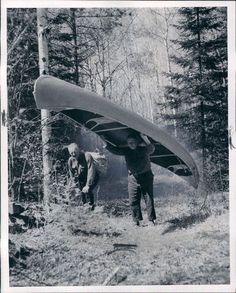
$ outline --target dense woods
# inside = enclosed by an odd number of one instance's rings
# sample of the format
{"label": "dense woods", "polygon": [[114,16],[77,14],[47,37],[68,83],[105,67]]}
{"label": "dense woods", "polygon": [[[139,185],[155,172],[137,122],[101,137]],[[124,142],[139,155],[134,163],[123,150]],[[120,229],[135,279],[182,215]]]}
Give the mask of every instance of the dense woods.
{"label": "dense woods", "polygon": [[227,126],[228,122],[227,117],[227,32],[226,9],[206,8],[184,8],[179,10],[180,16],[179,23],[174,25],[180,32],[180,38],[173,41],[181,48],[182,55],[172,55],[172,61],[181,67],[181,71],[169,74],[171,81],[171,85],[166,87],[165,95],[167,103],[164,107],[169,107],[175,109],[177,115],[169,115],[167,119],[175,119],[178,123],[180,135],[181,139],[187,139],[195,150],[201,150],[202,162],[201,166],[203,174],[203,180],[206,180],[206,184],[215,184],[215,188],[222,188],[221,184],[228,172],[228,151]]}
{"label": "dense woods", "polygon": [[[45,32],[48,42],[49,74],[96,92],[108,99],[134,111],[165,128],[192,152],[197,160],[204,184],[210,190],[228,190],[227,113],[227,31],[226,8],[213,8],[151,9],[47,9],[47,25]],[[42,155],[40,112],[36,109],[33,97],[33,83],[39,75],[37,26],[37,16],[36,9],[8,9],[8,79],[9,113],[9,183],[10,195],[16,199],[42,199]],[[50,148],[51,167],[60,162],[62,170],[66,159],[63,147],[78,136],[83,145],[80,128],[59,114],[52,114],[51,121],[47,122],[51,129]],[[94,148],[101,143],[92,134],[88,134],[95,143]]]}

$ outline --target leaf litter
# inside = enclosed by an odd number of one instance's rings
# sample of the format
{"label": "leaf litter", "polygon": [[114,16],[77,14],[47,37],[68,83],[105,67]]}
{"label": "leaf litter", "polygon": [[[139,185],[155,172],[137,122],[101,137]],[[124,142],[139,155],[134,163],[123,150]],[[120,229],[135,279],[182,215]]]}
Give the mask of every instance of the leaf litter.
{"label": "leaf litter", "polygon": [[[47,224],[38,228],[32,228],[23,233],[10,234],[10,241],[12,249],[10,254],[15,257],[13,264],[10,269],[10,286],[74,286],[101,285],[107,283],[106,285],[162,285],[185,284],[229,284],[229,218],[228,209],[224,208],[219,203],[214,205],[210,213],[196,216],[196,211],[191,210],[191,205],[185,201],[175,198],[171,207],[167,198],[160,198],[155,201],[158,218],[158,225],[152,227],[144,225],[140,227],[133,226],[130,217],[128,206],[128,201],[122,201],[119,207],[119,201],[99,202],[94,211],[90,211],[81,206],[51,204],[49,214],[45,215]],[[189,225],[185,224],[187,216],[191,220]]]}

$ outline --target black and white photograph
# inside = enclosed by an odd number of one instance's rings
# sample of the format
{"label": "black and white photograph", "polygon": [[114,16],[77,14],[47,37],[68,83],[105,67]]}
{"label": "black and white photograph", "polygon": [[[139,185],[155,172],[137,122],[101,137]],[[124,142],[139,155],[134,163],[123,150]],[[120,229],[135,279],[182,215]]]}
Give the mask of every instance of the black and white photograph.
{"label": "black and white photograph", "polygon": [[1,118],[2,128],[1,166],[1,209],[2,219],[1,248],[2,292],[212,292],[235,292],[235,233],[233,225],[236,187],[234,172],[236,147],[235,130],[235,75],[235,36],[230,36],[235,30],[235,4],[230,1],[100,1],[14,1],[4,1],[2,12]]}

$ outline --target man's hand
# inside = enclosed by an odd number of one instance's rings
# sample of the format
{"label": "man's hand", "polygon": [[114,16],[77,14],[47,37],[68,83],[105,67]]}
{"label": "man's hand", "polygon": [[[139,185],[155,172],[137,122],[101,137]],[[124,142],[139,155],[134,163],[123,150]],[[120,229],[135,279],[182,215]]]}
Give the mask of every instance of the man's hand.
{"label": "man's hand", "polygon": [[146,135],[140,133],[140,136],[144,142],[148,145],[148,144],[152,144],[151,143]]}
{"label": "man's hand", "polygon": [[100,139],[101,138],[103,142],[103,146],[101,147],[106,148],[107,144],[107,143],[104,136],[102,135],[100,135]]}
{"label": "man's hand", "polygon": [[88,193],[89,189],[89,185],[88,187],[87,185],[83,187],[82,192],[84,193]]}

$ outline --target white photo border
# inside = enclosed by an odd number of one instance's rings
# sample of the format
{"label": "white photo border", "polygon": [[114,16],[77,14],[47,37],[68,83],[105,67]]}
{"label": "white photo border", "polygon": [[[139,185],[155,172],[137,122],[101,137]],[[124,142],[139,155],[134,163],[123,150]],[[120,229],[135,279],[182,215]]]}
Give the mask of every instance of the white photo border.
{"label": "white photo border", "polygon": [[[7,127],[1,124],[1,284],[3,293],[20,292],[24,293],[29,292],[236,292],[236,193],[236,144],[234,148],[229,146],[229,183],[230,193],[229,197],[230,205],[230,285],[198,285],[134,286],[73,286],[66,287],[62,286],[52,287],[10,287],[9,282],[8,237],[8,160],[7,156],[8,152],[8,144]],[[108,1],[46,0],[2,0],[1,11],[1,108],[1,114],[5,109],[6,113],[8,108],[7,90],[7,8],[54,8],[65,7],[69,8],[74,7],[92,8],[93,7],[131,8],[157,7],[155,8],[170,7],[191,7],[196,6],[201,7],[212,6],[217,7],[221,6],[228,8],[228,75],[229,79],[228,94],[228,125],[232,135],[236,136],[236,116],[235,112],[236,108],[235,93],[235,74],[236,76],[235,65],[236,56],[235,49],[235,1],[121,1]]]}

